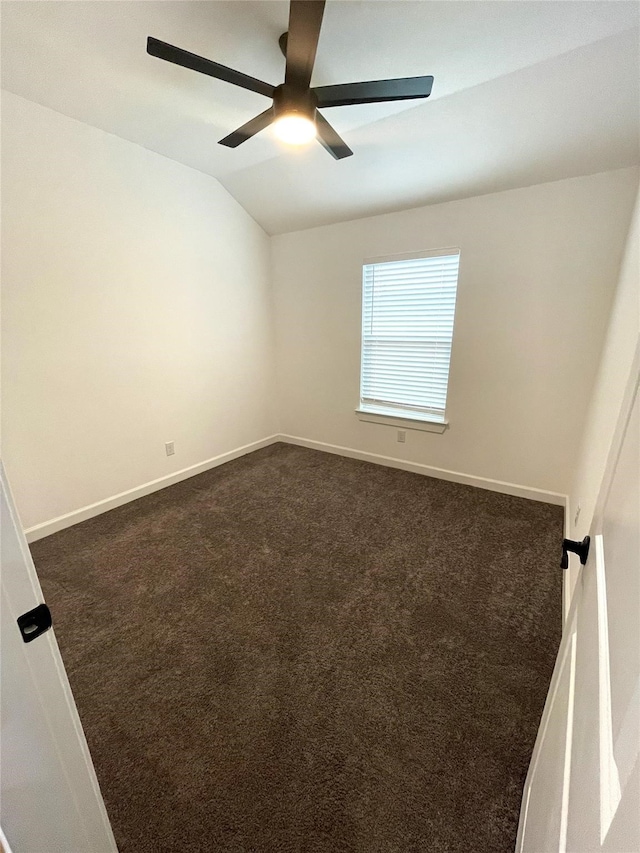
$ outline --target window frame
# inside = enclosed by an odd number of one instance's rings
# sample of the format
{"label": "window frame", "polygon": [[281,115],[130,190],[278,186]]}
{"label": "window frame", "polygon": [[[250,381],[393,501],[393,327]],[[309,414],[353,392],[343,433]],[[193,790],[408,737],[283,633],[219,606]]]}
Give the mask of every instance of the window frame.
{"label": "window frame", "polygon": [[443,416],[439,417],[424,411],[402,408],[402,404],[396,404],[398,408],[397,415],[393,410],[393,404],[385,410],[383,404],[379,407],[364,405],[362,397],[362,381],[364,346],[363,327],[364,319],[365,267],[369,265],[416,260],[425,258],[458,255],[458,265],[453,313],[454,322],[451,338],[451,354],[452,356],[455,333],[455,321],[457,306],[458,288],[460,277],[460,264],[461,250],[459,246],[373,257],[363,259],[361,266],[360,353],[359,394],[359,403],[355,412],[361,421],[388,425],[409,429],[439,433],[443,433],[449,426],[447,415],[451,361],[450,357],[447,373],[447,384]]}

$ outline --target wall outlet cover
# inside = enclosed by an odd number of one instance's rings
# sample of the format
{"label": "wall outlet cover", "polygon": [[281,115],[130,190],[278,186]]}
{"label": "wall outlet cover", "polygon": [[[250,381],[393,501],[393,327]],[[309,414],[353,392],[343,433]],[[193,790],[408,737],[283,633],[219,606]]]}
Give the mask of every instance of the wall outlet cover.
{"label": "wall outlet cover", "polygon": [[175,446],[173,441],[170,441],[165,443],[165,448],[167,457],[175,454]]}
{"label": "wall outlet cover", "polygon": [[405,443],[406,441],[406,431],[404,430],[398,430],[397,433],[397,441],[400,443]]}

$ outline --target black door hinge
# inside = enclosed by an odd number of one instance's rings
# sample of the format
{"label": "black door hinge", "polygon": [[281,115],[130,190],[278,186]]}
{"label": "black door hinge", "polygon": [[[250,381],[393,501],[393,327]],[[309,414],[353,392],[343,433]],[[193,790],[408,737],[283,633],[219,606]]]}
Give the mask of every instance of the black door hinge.
{"label": "black door hinge", "polygon": [[18,617],[17,622],[19,628],[23,639],[25,643],[30,642],[52,627],[52,619],[50,611],[46,604],[42,603],[35,608]]}
{"label": "black door hinge", "polygon": [[561,569],[568,569],[569,561],[568,552],[572,552],[578,555],[582,565],[586,564],[589,552],[590,542],[590,536],[585,536],[582,542],[567,539],[563,539],[562,548]]}

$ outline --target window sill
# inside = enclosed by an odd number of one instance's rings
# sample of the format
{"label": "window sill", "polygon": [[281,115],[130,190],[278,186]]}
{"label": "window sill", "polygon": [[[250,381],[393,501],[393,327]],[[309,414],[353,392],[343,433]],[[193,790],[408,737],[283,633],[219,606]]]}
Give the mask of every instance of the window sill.
{"label": "window sill", "polygon": [[435,421],[422,418],[416,418],[397,415],[381,414],[361,409],[356,409],[355,412],[359,420],[367,422],[413,430],[424,431],[442,434],[448,427],[448,421]]}

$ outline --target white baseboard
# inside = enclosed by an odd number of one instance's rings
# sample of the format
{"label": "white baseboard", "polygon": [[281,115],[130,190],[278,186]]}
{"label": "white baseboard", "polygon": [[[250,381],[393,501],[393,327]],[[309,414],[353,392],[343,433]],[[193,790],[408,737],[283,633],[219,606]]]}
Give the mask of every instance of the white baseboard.
{"label": "white baseboard", "polygon": [[405,460],[284,434],[276,434],[225,453],[105,499],[33,526],[25,530],[27,541],[32,542],[52,534],[122,505],[216,467],[232,460],[279,441],[368,462],[506,494],[563,506],[568,513],[568,497],[558,493],[438,468]]}
{"label": "white baseboard", "polygon": [[32,542],[127,503],[184,480],[281,440],[279,435],[274,435],[235,449],[222,454],[113,496],[33,526],[24,531],[28,542]]}
{"label": "white baseboard", "polygon": [[561,506],[566,506],[566,495],[549,491],[439,468],[386,456],[288,435],[279,435],[277,440],[288,443],[394,468],[466,485]]}

